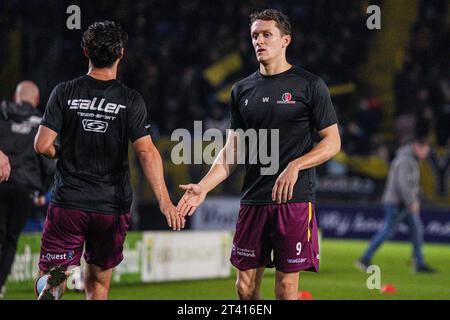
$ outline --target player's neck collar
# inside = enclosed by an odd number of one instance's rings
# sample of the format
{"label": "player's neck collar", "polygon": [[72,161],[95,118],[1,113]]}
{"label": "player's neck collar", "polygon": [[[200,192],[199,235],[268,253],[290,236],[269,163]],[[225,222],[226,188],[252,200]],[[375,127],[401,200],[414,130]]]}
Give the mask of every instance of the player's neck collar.
{"label": "player's neck collar", "polygon": [[284,75],[289,73],[293,71],[295,67],[294,65],[291,65],[288,69],[283,71],[279,73],[268,75],[266,75],[262,74],[259,68],[258,69],[257,73],[259,77],[266,79],[270,79],[277,78]]}

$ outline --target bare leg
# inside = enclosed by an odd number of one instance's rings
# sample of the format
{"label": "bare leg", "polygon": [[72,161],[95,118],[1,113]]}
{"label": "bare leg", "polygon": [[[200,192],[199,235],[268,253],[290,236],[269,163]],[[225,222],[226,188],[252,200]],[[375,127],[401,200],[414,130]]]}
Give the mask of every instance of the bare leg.
{"label": "bare leg", "polygon": [[87,300],[107,300],[108,298],[113,269],[104,269],[95,265],[91,264],[87,264],[85,269],[86,275],[85,280],[86,296]]}
{"label": "bare leg", "polygon": [[256,269],[251,269],[243,271],[238,270],[237,275],[236,288],[238,296],[240,300],[260,300],[262,299],[260,291],[260,287],[262,279],[265,269],[264,267]]}
{"label": "bare leg", "polygon": [[277,300],[298,300],[298,290],[299,276],[299,272],[288,273],[284,273],[277,270],[275,278],[275,295]]}

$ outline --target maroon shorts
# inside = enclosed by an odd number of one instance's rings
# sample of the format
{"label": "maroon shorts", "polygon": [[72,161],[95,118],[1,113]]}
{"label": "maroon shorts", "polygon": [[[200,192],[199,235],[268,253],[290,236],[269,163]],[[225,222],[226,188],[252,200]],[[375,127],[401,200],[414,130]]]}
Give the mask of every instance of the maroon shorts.
{"label": "maroon shorts", "polygon": [[303,270],[319,272],[319,258],[318,237],[314,206],[310,201],[302,203],[296,203],[261,205],[241,205],[236,227],[236,232],[234,237],[230,261],[240,271],[262,267],[273,267],[282,272],[295,272]]}
{"label": "maroon shorts", "polygon": [[62,266],[66,268],[70,266],[79,266],[81,257],[85,248],[84,258],[88,264],[93,264],[105,269],[109,269],[118,265],[123,259],[123,245],[131,217],[130,213],[119,215],[111,215],[100,213],[87,212],[75,209],[71,209],[59,207],[50,204],[47,213],[45,221],[41,244],[39,267],[42,271],[46,272],[53,266]]}

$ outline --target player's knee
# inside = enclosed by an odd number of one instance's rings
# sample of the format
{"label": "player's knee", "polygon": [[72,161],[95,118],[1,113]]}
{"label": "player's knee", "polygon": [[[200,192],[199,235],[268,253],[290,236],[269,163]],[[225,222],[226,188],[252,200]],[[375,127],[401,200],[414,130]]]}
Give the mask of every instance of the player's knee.
{"label": "player's knee", "polygon": [[86,276],[85,283],[85,289],[87,294],[90,295],[96,295],[100,293],[106,292],[106,294],[109,290],[109,283],[102,281],[98,278],[93,275],[88,275]]}
{"label": "player's knee", "polygon": [[86,277],[86,286],[90,287],[91,288],[108,288],[109,286],[108,282],[107,281],[103,281],[95,277]]}
{"label": "player's knee", "polygon": [[256,288],[255,284],[250,281],[245,281],[239,278],[236,282],[236,289],[240,299],[247,300],[251,299],[255,296],[256,292]]}
{"label": "player's knee", "polygon": [[109,287],[109,285],[96,281],[92,281],[92,278],[91,281],[86,281],[85,284],[86,298],[89,300],[104,300],[108,299]]}
{"label": "player's knee", "polygon": [[297,296],[298,286],[297,282],[293,280],[289,279],[282,279],[276,282],[275,290],[276,298],[278,299],[293,299]]}

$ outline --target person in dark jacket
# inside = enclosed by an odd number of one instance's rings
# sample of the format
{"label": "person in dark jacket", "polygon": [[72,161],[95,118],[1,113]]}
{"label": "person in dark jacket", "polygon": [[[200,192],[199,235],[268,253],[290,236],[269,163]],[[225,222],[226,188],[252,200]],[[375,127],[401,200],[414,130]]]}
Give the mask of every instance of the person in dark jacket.
{"label": "person in dark jacket", "polygon": [[36,154],[33,147],[34,139],[42,116],[37,107],[39,103],[39,89],[32,81],[22,81],[17,85],[13,102],[5,101],[0,101],[0,150],[7,155],[11,169],[8,180],[0,183],[0,294],[3,294],[7,277],[10,272],[13,263],[19,236],[32,209],[34,193],[44,194],[50,186],[55,165],[53,161]]}

